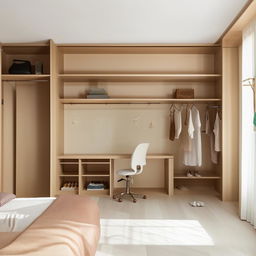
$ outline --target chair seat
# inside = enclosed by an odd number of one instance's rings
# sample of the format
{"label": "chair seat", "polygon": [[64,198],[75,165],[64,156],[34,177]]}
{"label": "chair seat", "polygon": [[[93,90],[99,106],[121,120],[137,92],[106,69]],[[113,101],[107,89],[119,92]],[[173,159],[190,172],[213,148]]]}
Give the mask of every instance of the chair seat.
{"label": "chair seat", "polygon": [[118,175],[127,176],[131,176],[136,174],[136,172],[132,169],[121,169],[123,170],[119,170],[118,173],[117,171]]}

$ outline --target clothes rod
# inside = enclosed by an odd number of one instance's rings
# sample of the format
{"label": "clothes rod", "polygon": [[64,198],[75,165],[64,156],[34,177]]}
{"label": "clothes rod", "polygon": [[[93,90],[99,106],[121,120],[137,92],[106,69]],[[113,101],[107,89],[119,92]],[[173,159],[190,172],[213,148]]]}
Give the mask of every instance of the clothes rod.
{"label": "clothes rod", "polygon": [[210,108],[222,108],[222,106],[218,105],[210,105],[206,107]]}

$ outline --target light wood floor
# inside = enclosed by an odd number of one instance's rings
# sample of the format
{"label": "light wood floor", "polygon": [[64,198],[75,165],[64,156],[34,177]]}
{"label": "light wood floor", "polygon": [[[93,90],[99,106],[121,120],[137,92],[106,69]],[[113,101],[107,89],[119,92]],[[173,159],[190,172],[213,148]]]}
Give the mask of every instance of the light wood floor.
{"label": "light wood floor", "polygon": [[[188,256],[256,256],[256,231],[247,223],[238,219],[238,203],[220,201],[214,193],[204,190],[195,192],[189,191],[176,191],[176,195],[170,198],[164,195],[153,195],[145,200],[141,199],[135,204],[128,200],[120,203],[106,197],[95,198],[98,202],[101,214],[102,233],[96,256]],[[193,200],[200,200],[205,202],[205,207],[199,208],[192,207],[187,203]]]}

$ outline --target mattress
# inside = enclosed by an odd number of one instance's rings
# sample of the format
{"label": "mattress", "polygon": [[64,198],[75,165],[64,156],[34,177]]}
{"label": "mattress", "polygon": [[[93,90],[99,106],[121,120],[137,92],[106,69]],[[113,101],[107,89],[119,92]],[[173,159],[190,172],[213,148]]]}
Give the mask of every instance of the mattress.
{"label": "mattress", "polygon": [[55,199],[54,197],[41,197],[39,198],[17,198],[12,200],[0,208],[0,248],[2,248],[10,243],[21,233],[50,206]]}

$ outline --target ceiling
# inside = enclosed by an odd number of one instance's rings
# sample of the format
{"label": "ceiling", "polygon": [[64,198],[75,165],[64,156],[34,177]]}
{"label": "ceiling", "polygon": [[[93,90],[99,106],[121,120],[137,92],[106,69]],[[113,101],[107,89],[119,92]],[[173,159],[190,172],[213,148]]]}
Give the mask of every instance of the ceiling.
{"label": "ceiling", "polygon": [[247,2],[247,0],[35,0],[0,0],[0,42],[37,42],[52,39],[57,43],[212,43],[216,42],[221,35]]}

